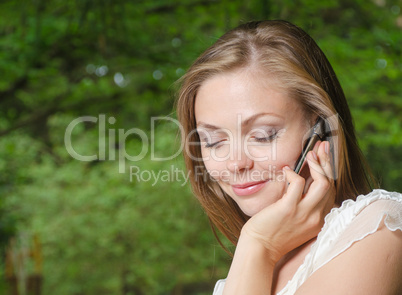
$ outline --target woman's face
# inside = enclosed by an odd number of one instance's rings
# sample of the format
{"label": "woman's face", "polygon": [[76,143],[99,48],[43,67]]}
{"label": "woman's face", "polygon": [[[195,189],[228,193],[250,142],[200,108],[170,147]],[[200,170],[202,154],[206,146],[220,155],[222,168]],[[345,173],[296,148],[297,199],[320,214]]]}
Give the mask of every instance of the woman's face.
{"label": "woman's face", "polygon": [[255,74],[249,70],[241,70],[236,72],[217,75],[204,82],[197,94],[195,104],[195,113],[198,133],[201,141],[201,149],[203,160],[209,174],[218,182],[221,187],[238,205],[245,214],[252,216],[282,197],[286,189],[286,181],[282,169],[285,165],[294,168],[302,149],[303,136],[309,131],[309,125],[299,104],[288,96],[276,86],[279,82],[269,77]]}

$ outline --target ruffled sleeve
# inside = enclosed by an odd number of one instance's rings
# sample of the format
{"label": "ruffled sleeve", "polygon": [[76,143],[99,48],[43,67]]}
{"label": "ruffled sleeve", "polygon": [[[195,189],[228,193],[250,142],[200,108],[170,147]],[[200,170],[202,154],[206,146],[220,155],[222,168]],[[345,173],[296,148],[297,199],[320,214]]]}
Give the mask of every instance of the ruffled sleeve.
{"label": "ruffled sleeve", "polygon": [[312,246],[310,252],[306,257],[303,264],[299,267],[292,279],[288,283],[277,295],[289,295],[294,294],[299,287],[317,270],[353,245],[367,236],[376,232],[382,223],[391,231],[402,230],[402,195],[395,192],[388,192],[384,190],[374,190],[371,194],[359,196],[356,201],[350,200],[345,200],[340,208],[335,208],[326,216],[324,225],[315,242]]}
{"label": "ruffled sleeve", "polygon": [[[334,208],[325,218],[324,225],[318,236],[316,241],[312,246],[303,263],[297,270],[294,276],[287,284],[277,295],[293,295],[296,291],[314,272],[349,248],[355,243],[376,232],[383,223],[391,231],[402,230],[402,194],[380,190],[375,190],[369,194],[358,196],[357,201],[347,200],[343,202],[340,208]],[[222,295],[226,280],[220,280],[216,283],[213,295]]]}
{"label": "ruffled sleeve", "polygon": [[215,285],[214,292],[213,290],[213,295],[222,295],[223,293],[223,291],[225,284],[226,279],[221,279],[220,281],[219,279]]}

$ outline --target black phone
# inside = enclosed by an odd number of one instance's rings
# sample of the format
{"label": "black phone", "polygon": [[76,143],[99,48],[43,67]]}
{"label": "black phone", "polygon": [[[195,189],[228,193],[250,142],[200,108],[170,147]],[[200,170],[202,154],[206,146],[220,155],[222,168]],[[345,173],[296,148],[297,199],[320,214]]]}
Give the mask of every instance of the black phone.
{"label": "black phone", "polygon": [[308,152],[312,150],[313,150],[314,147],[317,141],[322,140],[320,141],[324,141],[326,132],[325,131],[325,124],[324,120],[320,117],[319,117],[313,127],[312,127],[307,140],[302,150],[302,152],[297,161],[296,160],[296,165],[294,171],[298,174],[299,174],[305,162],[306,157]]}

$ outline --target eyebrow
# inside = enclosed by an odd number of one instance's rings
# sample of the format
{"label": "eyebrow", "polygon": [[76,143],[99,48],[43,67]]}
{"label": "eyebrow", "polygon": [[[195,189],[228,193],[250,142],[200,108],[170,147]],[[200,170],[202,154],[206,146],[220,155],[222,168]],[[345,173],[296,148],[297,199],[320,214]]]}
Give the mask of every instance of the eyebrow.
{"label": "eyebrow", "polygon": [[[264,112],[262,113],[258,113],[251,116],[243,121],[242,121],[241,125],[243,126],[247,126],[248,125],[252,122],[256,120],[258,118],[262,116],[268,116],[266,115],[277,117],[283,119],[284,119],[283,117],[277,114],[273,113],[268,113]],[[197,128],[200,127],[207,129],[213,130],[217,130],[222,128],[200,121],[198,122],[197,123]]]}

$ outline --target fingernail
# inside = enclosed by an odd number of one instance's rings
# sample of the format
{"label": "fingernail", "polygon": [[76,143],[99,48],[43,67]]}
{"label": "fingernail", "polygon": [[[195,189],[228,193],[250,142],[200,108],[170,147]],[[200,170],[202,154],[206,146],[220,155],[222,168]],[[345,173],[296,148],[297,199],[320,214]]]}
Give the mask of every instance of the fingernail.
{"label": "fingernail", "polygon": [[325,147],[324,145],[325,149],[325,152],[328,156],[329,154],[329,143],[327,140],[325,143]]}
{"label": "fingernail", "polygon": [[315,160],[317,161],[318,159],[316,154],[313,150],[312,153],[312,154]]}
{"label": "fingernail", "polygon": [[291,170],[289,166],[284,166],[283,169],[286,170]]}

